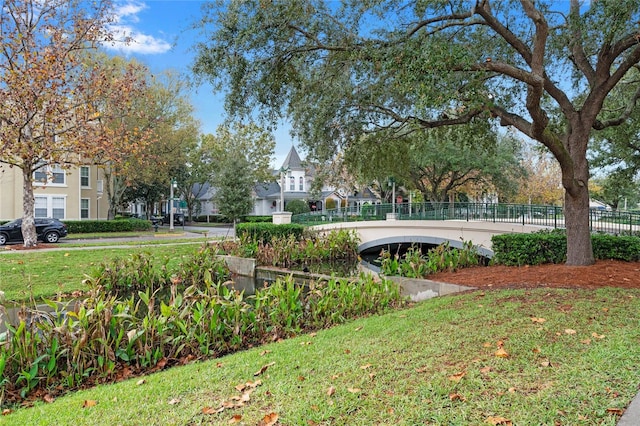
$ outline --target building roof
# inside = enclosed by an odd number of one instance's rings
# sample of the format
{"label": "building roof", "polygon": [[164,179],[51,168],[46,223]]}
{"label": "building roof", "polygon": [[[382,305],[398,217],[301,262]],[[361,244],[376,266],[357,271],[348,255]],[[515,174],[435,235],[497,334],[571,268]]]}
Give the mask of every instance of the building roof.
{"label": "building roof", "polygon": [[266,182],[262,183],[255,184],[254,190],[256,197],[261,198],[269,198],[275,196],[275,195],[280,196],[280,185],[276,182]]}
{"label": "building roof", "polygon": [[301,170],[303,169],[302,162],[294,146],[292,146],[280,170],[291,170],[296,169]]}

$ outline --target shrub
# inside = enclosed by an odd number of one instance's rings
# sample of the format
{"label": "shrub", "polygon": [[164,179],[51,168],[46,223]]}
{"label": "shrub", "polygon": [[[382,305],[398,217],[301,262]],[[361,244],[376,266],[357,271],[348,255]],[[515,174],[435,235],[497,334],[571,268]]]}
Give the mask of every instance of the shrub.
{"label": "shrub", "polygon": [[236,237],[241,238],[245,237],[258,242],[269,243],[274,237],[287,237],[292,234],[296,240],[301,240],[305,227],[298,224],[284,224],[262,223],[241,223],[236,225]]}
{"label": "shrub", "polygon": [[272,223],[273,221],[273,217],[269,215],[265,215],[261,216],[256,215],[254,216],[247,216],[243,217],[242,222],[255,223]]}
{"label": "shrub", "polygon": [[152,227],[152,223],[148,220],[132,218],[113,220],[100,220],[64,221],[68,228],[68,232],[72,234],[79,233],[121,232],[151,231]]}
{"label": "shrub", "polygon": [[335,199],[331,198],[327,198],[325,201],[325,208],[328,210],[332,210],[336,208],[337,207],[337,203]]}
{"label": "shrub", "polygon": [[[492,240],[492,247],[494,252],[493,263],[511,266],[520,265],[535,265],[547,263],[562,263],[566,261],[566,234],[564,230],[554,230],[552,231],[541,231],[529,234],[511,234],[493,235]],[[631,261],[640,260],[640,238],[635,236],[620,236],[605,234],[593,234],[591,237],[595,259],[605,259]]]}
{"label": "shrub", "polygon": [[285,211],[291,212],[293,215],[306,213],[310,212],[310,209],[308,203],[302,200],[292,200],[287,203],[286,202]]}

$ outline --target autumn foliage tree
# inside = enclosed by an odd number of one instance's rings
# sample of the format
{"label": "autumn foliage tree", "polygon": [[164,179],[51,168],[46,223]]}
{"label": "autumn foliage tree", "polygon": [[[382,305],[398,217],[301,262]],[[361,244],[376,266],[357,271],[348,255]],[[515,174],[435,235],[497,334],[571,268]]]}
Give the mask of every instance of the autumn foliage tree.
{"label": "autumn foliage tree", "polygon": [[23,178],[23,216],[22,231],[26,248],[37,244],[34,220],[33,174],[37,171],[54,164],[65,166],[82,163],[99,151],[111,149],[109,137],[97,131],[95,120],[101,113],[98,103],[91,101],[110,93],[119,93],[122,103],[128,100],[132,81],[125,79],[115,81],[104,78],[104,69],[85,67],[86,53],[113,39],[106,28],[112,20],[109,1],[84,2],[79,0],[6,0],[2,2],[0,20],[0,162],[21,169]]}

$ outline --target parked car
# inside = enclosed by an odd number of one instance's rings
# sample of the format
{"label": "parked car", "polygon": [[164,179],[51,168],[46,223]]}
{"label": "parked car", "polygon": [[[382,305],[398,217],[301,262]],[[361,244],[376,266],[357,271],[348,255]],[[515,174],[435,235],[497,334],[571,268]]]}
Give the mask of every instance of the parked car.
{"label": "parked car", "polygon": [[[47,243],[57,243],[61,237],[66,237],[68,233],[66,225],[59,220],[54,218],[36,218],[35,221],[37,239]],[[0,226],[0,245],[4,245],[7,243],[24,241],[21,229],[22,219],[17,219]]]}
{"label": "parked car", "polygon": [[[173,214],[174,218],[174,225],[184,225],[185,221],[185,217],[183,213],[175,213]],[[163,218],[163,224],[170,224],[170,214],[165,214]]]}

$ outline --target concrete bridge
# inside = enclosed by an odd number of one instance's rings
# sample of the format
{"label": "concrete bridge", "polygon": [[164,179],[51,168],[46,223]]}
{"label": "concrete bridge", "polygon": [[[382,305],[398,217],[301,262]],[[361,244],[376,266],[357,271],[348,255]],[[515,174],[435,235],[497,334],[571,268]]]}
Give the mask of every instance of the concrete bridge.
{"label": "concrete bridge", "polygon": [[375,247],[396,244],[409,244],[416,243],[437,245],[448,242],[451,247],[462,248],[463,242],[470,241],[477,247],[479,254],[489,258],[493,256],[491,237],[496,234],[515,233],[528,233],[550,228],[547,226],[499,222],[452,220],[384,220],[382,221],[366,221],[340,222],[311,226],[310,229],[320,231],[328,231],[336,229],[355,230],[358,234],[360,241],[359,251],[362,252]]}

